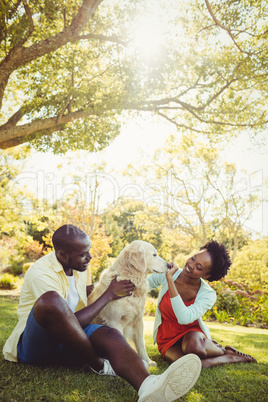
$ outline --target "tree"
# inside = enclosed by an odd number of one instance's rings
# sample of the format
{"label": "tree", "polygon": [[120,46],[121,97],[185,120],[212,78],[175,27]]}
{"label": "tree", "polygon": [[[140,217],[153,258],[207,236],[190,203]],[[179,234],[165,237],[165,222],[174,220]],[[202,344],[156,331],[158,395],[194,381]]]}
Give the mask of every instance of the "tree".
{"label": "tree", "polygon": [[0,156],[0,236],[12,235],[23,226],[23,218],[26,214],[27,198],[29,199],[29,193],[18,184],[17,179],[23,168],[24,163],[28,153],[26,150],[22,149],[12,150],[1,151]]}
{"label": "tree", "polygon": [[23,168],[25,160],[28,154],[28,150],[22,148],[20,149],[0,151],[0,270],[10,265],[18,265],[22,261],[24,253],[24,245],[33,240],[27,233],[27,229],[25,223],[28,217],[29,211],[33,201],[33,197],[26,189],[19,185],[19,175]]}
{"label": "tree", "polygon": [[149,205],[141,200],[136,200],[124,197],[120,197],[103,212],[102,217],[105,223],[106,233],[113,235],[112,250],[112,256],[117,257],[122,248],[134,240],[141,240],[149,242],[157,249],[159,255],[168,261],[177,260],[182,254],[184,260],[186,255],[192,251],[191,239],[182,233],[178,233],[169,223],[165,214],[161,213],[157,206]]}
{"label": "tree", "polygon": [[177,231],[183,233],[191,238],[197,248],[203,245],[212,236],[225,243],[228,247],[234,260],[237,251],[247,240],[248,234],[244,229],[245,224],[255,209],[259,206],[261,201],[258,196],[244,191],[240,192],[236,189],[237,173],[235,165],[223,161],[220,156],[220,149],[215,145],[213,149],[208,142],[196,134],[182,137],[180,141],[172,135],[168,141],[165,148],[157,151],[152,163],[135,170],[135,174],[139,174],[145,181],[147,192],[151,191],[151,201],[158,205],[159,210],[165,215],[165,221],[172,232]]}
{"label": "tree", "polygon": [[91,279],[93,283],[99,279],[100,274],[102,270],[108,267],[110,262],[109,256],[111,255],[112,251],[112,247],[113,237],[112,235],[108,236],[107,235],[105,230],[105,226],[103,222],[100,218],[97,218],[95,224],[94,230],[91,236],[92,246],[90,251],[93,258],[90,263],[89,269],[91,273]]}
{"label": "tree", "polygon": [[[248,127],[254,132],[263,129],[267,120],[265,107],[267,96],[267,32],[266,6],[260,1],[245,2],[196,0],[185,2],[159,0],[157,3],[143,0],[71,0],[60,2],[51,1],[2,0],[0,4],[1,57],[0,70],[0,106],[3,102],[0,131],[0,147],[6,148],[30,141],[38,149],[64,153],[69,149],[86,149],[90,151],[102,149],[117,135],[123,118],[131,112],[148,113],[165,119],[173,124],[180,130],[188,132],[198,132],[214,137],[224,133],[233,134]],[[153,52],[156,34],[148,45],[145,53],[135,43],[140,22],[145,17],[148,28],[152,30],[152,17],[157,20],[157,32],[163,29],[163,36],[157,49]],[[148,36],[144,35],[142,45],[146,44]]]}
{"label": "tree", "polygon": [[102,215],[106,228],[107,235],[113,235],[113,256],[117,256],[119,253],[126,245],[135,240],[142,240],[150,242],[158,249],[162,243],[161,238],[161,227],[159,223],[161,220],[161,216],[156,208],[150,207],[141,201],[121,197],[113,203],[109,205]]}
{"label": "tree", "polygon": [[213,175],[207,174],[206,179],[209,185],[214,191],[215,189],[213,218],[211,225],[219,240],[224,242],[232,252],[231,258],[234,262],[238,250],[245,244],[247,243],[249,233],[244,228],[245,225],[251,217],[253,212],[260,206],[262,199],[256,194],[246,191],[240,191],[236,188],[237,176],[237,172],[235,164],[225,163],[222,166],[217,159],[213,165]]}
{"label": "tree", "polygon": [[[42,239],[45,244],[46,252],[51,251],[53,247],[52,242],[52,236],[55,230],[60,226],[66,224],[73,224],[81,228],[90,237],[92,244],[90,252],[93,258],[88,269],[88,282],[99,280],[100,272],[110,264],[109,256],[112,251],[111,245],[114,239],[111,234],[107,236],[104,223],[99,214],[99,187],[101,183],[101,172],[103,172],[103,165],[98,166],[98,174],[96,171],[96,166],[92,166],[92,170],[89,175],[81,170],[81,165],[84,167],[83,157],[79,155],[77,164],[74,169],[67,157],[62,165],[58,166],[59,170],[64,169],[65,173],[63,180],[62,187],[63,191],[62,196],[58,198],[52,203],[48,200],[38,200],[32,211],[32,215],[30,220],[27,224],[30,232],[35,234],[34,239],[39,238],[38,233],[43,234]],[[73,168],[76,173],[71,173]]]}

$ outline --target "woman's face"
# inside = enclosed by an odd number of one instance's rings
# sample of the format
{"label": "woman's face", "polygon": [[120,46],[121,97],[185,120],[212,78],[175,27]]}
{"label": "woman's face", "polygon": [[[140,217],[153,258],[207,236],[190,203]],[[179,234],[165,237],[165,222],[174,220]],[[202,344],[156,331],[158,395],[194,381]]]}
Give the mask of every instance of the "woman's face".
{"label": "woman's face", "polygon": [[210,277],[210,272],[212,265],[212,259],[208,251],[206,250],[202,250],[194,255],[188,259],[184,267],[183,271],[184,275],[191,278],[196,279],[202,278],[207,279]]}

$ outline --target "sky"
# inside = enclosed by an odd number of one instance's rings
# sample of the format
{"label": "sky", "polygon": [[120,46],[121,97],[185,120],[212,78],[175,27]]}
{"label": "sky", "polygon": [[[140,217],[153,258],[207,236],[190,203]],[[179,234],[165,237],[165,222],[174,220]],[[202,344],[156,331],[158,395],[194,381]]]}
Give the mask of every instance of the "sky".
{"label": "sky", "polygon": [[[92,165],[103,161],[107,163],[106,171],[111,172],[103,178],[102,195],[102,203],[101,208],[114,201],[120,195],[131,195],[144,201],[144,189],[128,181],[120,179],[121,174],[117,175],[116,171],[122,173],[130,163],[136,166],[152,157],[156,149],[163,146],[166,139],[174,129],[170,124],[160,120],[136,118],[122,127],[121,133],[105,150],[92,154],[84,152],[82,165],[85,173],[90,179],[92,172]],[[58,156],[48,153],[33,152],[26,165],[20,179],[21,183],[25,185],[40,198],[47,198],[54,199],[63,197],[71,189],[68,183],[68,176],[63,168],[61,173],[57,168],[58,164],[66,163],[67,158],[71,163],[71,168],[67,171],[76,172],[76,166],[81,165],[81,160],[76,161],[76,157],[71,152],[67,156]],[[226,161],[235,162],[238,170],[244,170],[240,174],[237,184],[237,191],[245,190],[265,196],[265,182],[268,178],[268,143],[260,145],[250,139],[245,132],[224,151]],[[268,203],[263,201],[262,205],[253,215],[252,219],[247,222],[246,228],[256,234],[268,235]],[[62,183],[62,176],[66,182],[64,189]]]}

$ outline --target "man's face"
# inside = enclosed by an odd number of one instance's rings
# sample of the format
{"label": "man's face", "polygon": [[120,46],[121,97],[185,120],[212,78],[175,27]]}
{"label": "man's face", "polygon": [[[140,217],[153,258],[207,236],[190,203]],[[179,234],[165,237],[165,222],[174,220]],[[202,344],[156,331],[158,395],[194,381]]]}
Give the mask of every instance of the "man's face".
{"label": "man's face", "polygon": [[72,245],[69,252],[68,253],[67,264],[66,268],[69,269],[73,269],[81,272],[86,270],[89,263],[92,258],[92,256],[89,251],[91,247],[91,243],[88,237],[83,238],[85,239],[80,239],[72,243]]}

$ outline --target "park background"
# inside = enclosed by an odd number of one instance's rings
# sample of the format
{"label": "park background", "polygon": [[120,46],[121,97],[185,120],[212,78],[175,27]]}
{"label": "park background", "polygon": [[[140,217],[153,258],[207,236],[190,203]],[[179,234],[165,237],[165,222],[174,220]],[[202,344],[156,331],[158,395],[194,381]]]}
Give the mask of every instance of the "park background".
{"label": "park background", "polygon": [[[212,284],[218,295],[217,303],[205,316],[206,322],[263,331],[261,344],[267,344],[268,304],[267,103],[267,3],[260,0],[238,2],[198,0],[144,1],[120,0],[14,1],[0,3],[1,20],[0,107],[0,286],[4,298],[18,293],[25,273],[32,263],[52,249],[51,238],[53,231],[62,224],[71,223],[79,226],[89,234],[92,240],[91,278],[93,282],[97,281],[102,270],[111,264],[124,246],[133,240],[140,239],[151,242],[166,261],[174,260],[182,268],[188,256],[211,238],[224,243],[229,250],[233,263],[227,277],[222,281]],[[154,315],[157,292],[148,296],[145,312],[148,318]],[[256,352],[267,370],[267,363],[255,344],[252,353]],[[14,324],[16,299],[9,312]],[[267,391],[267,377],[260,388]],[[8,319],[2,309],[1,321]],[[3,332],[2,344],[9,334]],[[10,370],[4,363],[3,370]]]}

